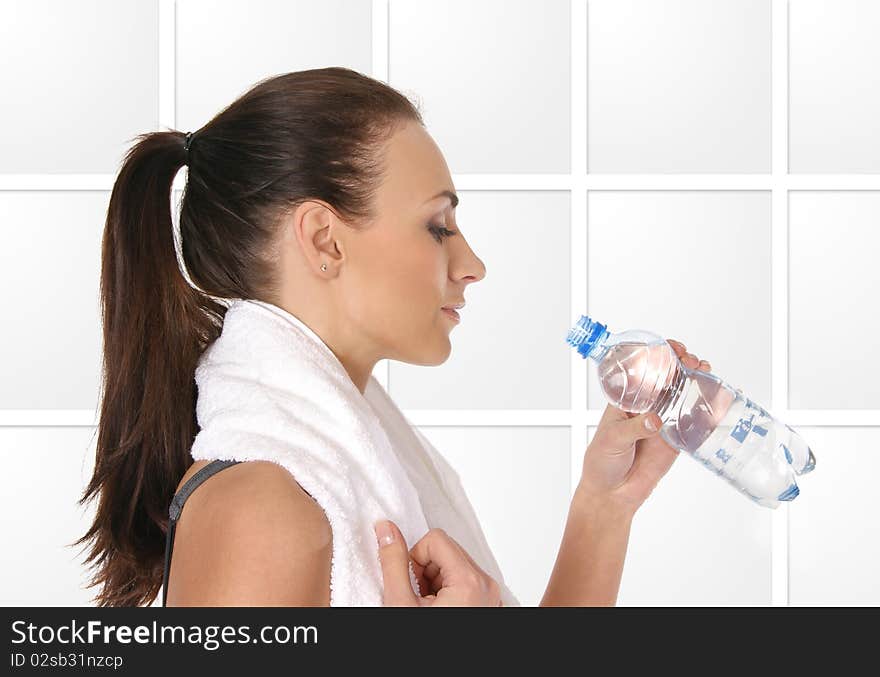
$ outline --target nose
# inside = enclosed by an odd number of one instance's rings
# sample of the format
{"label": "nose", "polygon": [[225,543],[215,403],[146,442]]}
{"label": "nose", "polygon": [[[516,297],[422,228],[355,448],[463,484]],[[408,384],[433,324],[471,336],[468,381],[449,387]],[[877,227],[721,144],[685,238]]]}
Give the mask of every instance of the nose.
{"label": "nose", "polygon": [[486,272],[486,267],[482,260],[475,256],[476,260],[478,264],[477,269],[478,272],[473,276],[473,281],[479,281],[485,278]]}
{"label": "nose", "polygon": [[456,279],[462,278],[468,283],[477,282],[485,278],[486,274],[486,267],[483,261],[467,246],[466,251],[455,261],[451,262],[450,269],[450,276]]}

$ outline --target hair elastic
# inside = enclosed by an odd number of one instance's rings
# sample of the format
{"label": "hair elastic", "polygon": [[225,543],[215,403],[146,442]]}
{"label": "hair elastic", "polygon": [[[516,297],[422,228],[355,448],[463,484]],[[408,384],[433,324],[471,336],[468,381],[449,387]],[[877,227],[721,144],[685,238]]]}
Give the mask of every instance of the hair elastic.
{"label": "hair elastic", "polygon": [[187,132],[185,139],[184,148],[186,156],[186,164],[189,165],[189,152],[191,141],[193,134],[192,132]]}

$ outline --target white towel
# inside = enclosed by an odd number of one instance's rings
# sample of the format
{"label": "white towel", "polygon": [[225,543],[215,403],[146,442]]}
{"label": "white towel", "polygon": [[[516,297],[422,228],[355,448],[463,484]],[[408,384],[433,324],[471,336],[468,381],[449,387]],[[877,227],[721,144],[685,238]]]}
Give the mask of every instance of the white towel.
{"label": "white towel", "polygon": [[[465,549],[483,570],[500,584],[504,606],[521,605],[506,585],[456,472],[422,434],[411,425],[378,381],[372,375],[362,395],[331,349],[303,321],[278,306],[261,301],[234,299],[229,304],[220,337],[201,355],[195,374],[198,391],[196,414],[200,429],[190,450],[194,460],[268,460],[284,466],[325,511],[333,534],[330,580],[330,606],[382,606],[383,583],[373,524],[382,518],[395,521],[410,548],[431,528],[441,527]],[[418,586],[411,570],[412,589],[418,594]]]}

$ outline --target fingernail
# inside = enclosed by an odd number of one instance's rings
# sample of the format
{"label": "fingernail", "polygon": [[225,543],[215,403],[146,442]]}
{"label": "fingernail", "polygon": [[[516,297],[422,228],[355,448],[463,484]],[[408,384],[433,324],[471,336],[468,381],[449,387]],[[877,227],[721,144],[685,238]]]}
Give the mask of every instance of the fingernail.
{"label": "fingernail", "polygon": [[655,421],[654,416],[649,416],[644,419],[645,428],[652,432],[656,432],[658,429],[657,423]]}
{"label": "fingernail", "polygon": [[381,547],[390,544],[394,541],[394,534],[388,521],[379,521],[374,526],[374,530],[376,534],[378,545]]}

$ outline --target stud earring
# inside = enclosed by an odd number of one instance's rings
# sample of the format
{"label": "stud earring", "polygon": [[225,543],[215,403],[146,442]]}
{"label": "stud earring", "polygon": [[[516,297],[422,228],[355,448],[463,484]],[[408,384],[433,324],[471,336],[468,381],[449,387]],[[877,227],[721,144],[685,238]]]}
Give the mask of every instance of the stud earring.
{"label": "stud earring", "polygon": [[327,268],[327,264],[325,263],[324,262],[321,266],[321,270],[325,272],[326,272]]}

